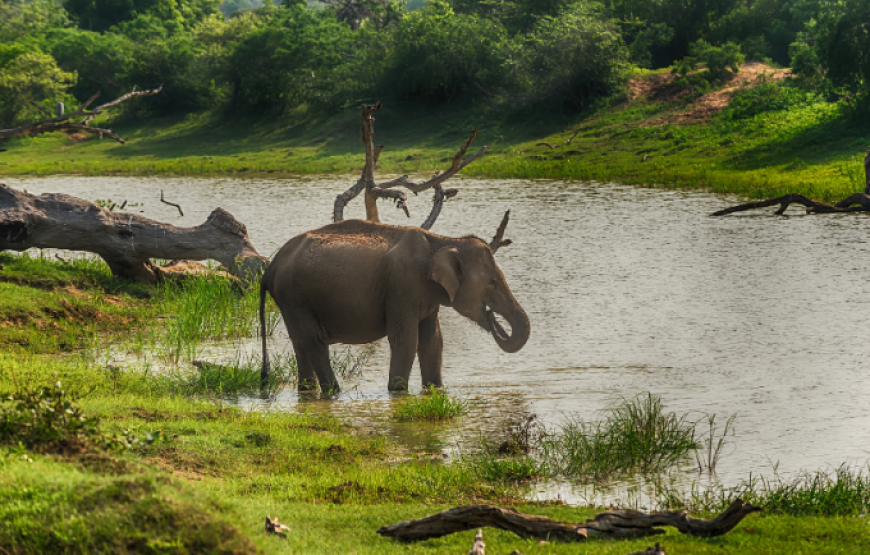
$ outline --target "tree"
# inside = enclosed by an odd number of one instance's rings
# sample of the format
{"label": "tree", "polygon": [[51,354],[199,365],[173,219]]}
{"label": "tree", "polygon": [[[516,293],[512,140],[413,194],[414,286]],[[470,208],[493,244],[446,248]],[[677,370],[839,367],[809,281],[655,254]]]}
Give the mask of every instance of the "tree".
{"label": "tree", "polygon": [[65,92],[76,80],[75,73],[61,71],[52,57],[36,49],[28,48],[21,44],[0,44],[0,127],[13,126],[23,118],[39,111],[38,103],[43,100],[56,101],[62,99]]}
{"label": "tree", "polygon": [[810,28],[810,33],[815,40],[819,60],[823,69],[833,86],[848,95],[863,96],[870,93],[870,4],[865,0],[822,1],[816,22]]}

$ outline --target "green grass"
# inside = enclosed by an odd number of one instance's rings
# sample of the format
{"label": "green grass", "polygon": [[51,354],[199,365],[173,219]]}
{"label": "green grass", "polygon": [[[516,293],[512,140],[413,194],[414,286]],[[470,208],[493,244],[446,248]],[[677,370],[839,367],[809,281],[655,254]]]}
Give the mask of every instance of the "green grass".
{"label": "green grass", "polygon": [[[473,531],[408,545],[381,538],[375,533],[379,527],[465,503],[496,503],[565,521],[582,521],[599,511],[593,509],[532,504],[522,501],[537,477],[550,477],[555,470],[529,455],[501,457],[485,453],[448,464],[424,451],[400,447],[384,434],[357,429],[317,409],[321,401],[300,402],[290,411],[257,412],[235,409],[219,398],[230,391],[245,391],[258,376],[255,361],[206,366],[189,376],[111,369],[88,353],[59,356],[44,354],[52,349],[33,344],[0,347],[0,396],[52,386],[58,381],[81,409],[80,417],[97,419],[99,437],[127,438],[131,447],[106,452],[96,443],[57,454],[42,454],[36,444],[29,450],[5,436],[10,445],[0,446],[0,549],[11,554],[72,553],[319,553],[396,554],[411,551],[445,555],[468,551]],[[742,495],[769,508],[768,514],[753,515],[724,537],[708,539],[687,537],[672,531],[659,538],[669,553],[699,554],[756,553],[864,553],[870,540],[866,519],[867,475],[845,469],[826,478],[808,473],[803,481],[766,482],[755,480],[718,495]],[[662,466],[685,438],[686,422],[665,412],[655,397],[640,397],[616,407],[599,427],[587,424],[584,431],[610,431],[598,435],[617,452],[637,454],[635,468]],[[83,292],[82,303],[96,303],[100,295],[111,294],[135,303],[141,301],[125,283],[105,276],[99,264],[71,270],[55,261],[7,260],[3,264],[33,264],[29,283],[5,283],[22,291],[54,292],[72,282]],[[519,550],[527,555],[595,553],[621,555],[646,548],[651,540],[595,541],[588,544],[543,544],[487,528],[484,538],[493,554]],[[199,326],[190,341],[207,341],[212,334],[224,337],[237,325],[231,318],[254,320],[248,309],[227,309],[223,324]],[[440,390],[408,399],[441,407],[422,414],[454,414],[468,403]],[[136,292],[149,298],[147,309],[134,305],[151,318],[183,301],[167,302],[164,289],[152,288]],[[507,423],[507,435],[518,445],[538,445],[532,419]],[[90,335],[88,342],[136,345],[135,330],[106,329]],[[265,536],[262,526],[266,515],[275,516],[292,528],[285,538]],[[358,372],[366,352],[339,354],[347,373]],[[663,489],[659,499],[673,507],[688,502],[668,496]],[[141,323],[157,335],[172,324]],[[5,311],[24,304],[24,295],[14,294]],[[227,297],[245,306],[243,295],[226,292]],[[695,503],[700,510],[717,510],[720,505]],[[54,427],[59,418],[44,419],[45,424]],[[28,284],[40,280],[43,288]]]}
{"label": "green grass", "polygon": [[[465,175],[483,177],[608,180],[654,187],[693,188],[760,198],[796,191],[822,200],[833,200],[863,189],[863,173],[859,163],[870,144],[870,119],[812,95],[788,94],[785,103],[766,103],[777,109],[757,112],[753,106],[766,100],[748,99],[737,108],[703,122],[681,125],[667,123],[667,119],[687,108],[683,103],[655,103],[643,99],[605,103],[587,113],[569,117],[536,113],[503,114],[461,104],[434,110],[389,103],[378,115],[377,133],[386,147],[379,160],[379,173],[428,174],[443,167],[473,127],[481,129],[477,143],[491,145],[490,153],[464,170]],[[363,150],[358,138],[358,109],[350,108],[331,116],[300,111],[284,118],[227,120],[207,114],[135,124],[119,122],[114,126],[130,141],[125,145],[94,139],[76,145],[60,134],[10,142],[0,161],[0,174],[49,174],[224,175],[340,173],[357,173],[363,162]],[[573,143],[552,150],[537,143],[565,141],[576,133]]]}
{"label": "green grass", "polygon": [[665,412],[661,398],[650,393],[622,401],[603,415],[600,420],[589,422],[574,418],[569,419],[554,433],[543,440],[542,456],[559,474],[583,481],[601,482],[635,474],[656,474],[687,462],[689,457],[699,446],[694,423],[685,415]]}
{"label": "green grass", "polygon": [[471,402],[465,399],[451,395],[447,389],[431,387],[419,395],[410,395],[393,405],[393,417],[400,421],[427,420],[445,420],[467,414],[471,407]]}

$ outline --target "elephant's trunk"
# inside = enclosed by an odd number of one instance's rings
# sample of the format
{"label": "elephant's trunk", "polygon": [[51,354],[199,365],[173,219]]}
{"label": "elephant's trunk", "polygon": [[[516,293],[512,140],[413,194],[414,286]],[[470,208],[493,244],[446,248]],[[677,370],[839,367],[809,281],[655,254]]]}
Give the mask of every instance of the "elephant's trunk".
{"label": "elephant's trunk", "polygon": [[504,312],[498,311],[498,313],[506,319],[511,328],[511,333],[509,336],[495,317],[496,310],[487,310],[486,315],[490,325],[490,331],[495,341],[502,350],[508,353],[513,353],[518,351],[524,346],[528,339],[530,332],[530,324],[526,314],[517,304],[514,309]]}

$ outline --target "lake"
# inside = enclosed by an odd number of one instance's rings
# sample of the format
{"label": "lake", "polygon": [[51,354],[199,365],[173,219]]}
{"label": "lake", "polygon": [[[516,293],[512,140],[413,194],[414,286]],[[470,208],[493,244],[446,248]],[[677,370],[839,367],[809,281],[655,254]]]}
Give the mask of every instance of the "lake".
{"label": "lake", "polygon": [[[714,218],[709,213],[739,201],[704,193],[645,189],[602,183],[453,179],[460,195],[447,203],[432,232],[453,236],[475,234],[489,240],[507,208],[513,216],[505,236],[515,242],[495,255],[515,295],[529,315],[533,334],[524,349],[513,355],[502,353],[487,334],[449,309],[442,310],[445,384],[454,391],[492,403],[527,404],[551,426],[571,414],[590,419],[621,398],[649,391],[662,397],[669,410],[716,413],[722,420],[736,413],[736,436],[719,464],[718,478],[731,484],[754,473],[790,475],[800,470],[830,469],[844,463],[866,465],[870,443],[870,365],[868,355],[870,296],[861,293],[870,279],[870,219],[865,215],[806,216],[796,207],[783,218],[760,213]],[[148,217],[184,226],[199,225],[215,207],[223,207],[245,224],[259,253],[271,256],[290,237],[329,222],[335,196],[357,180],[351,176],[282,179],[90,177],[59,176],[47,178],[4,178],[4,183],[34,192],[61,192],[89,199],[126,200]],[[329,410],[363,412],[390,402],[386,390],[389,352],[385,342],[379,342],[361,378],[345,384],[341,398]],[[381,216],[387,223],[419,225],[429,213],[431,194],[410,197],[411,220],[388,203],[380,203]],[[274,405],[291,409],[297,405],[296,391],[286,391]],[[291,350],[283,326],[272,342],[272,350]],[[362,200],[357,198],[345,212],[346,217],[363,217]],[[185,216],[159,201],[161,188],[167,199],[182,205]],[[449,443],[457,430],[451,427],[439,441]],[[420,388],[419,371],[414,370],[411,388]],[[482,423],[458,425],[466,431]]]}

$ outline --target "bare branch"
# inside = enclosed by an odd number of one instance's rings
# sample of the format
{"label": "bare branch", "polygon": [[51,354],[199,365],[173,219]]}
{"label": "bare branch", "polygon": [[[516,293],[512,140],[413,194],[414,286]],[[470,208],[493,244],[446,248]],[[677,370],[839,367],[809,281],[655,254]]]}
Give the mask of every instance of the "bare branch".
{"label": "bare branch", "polygon": [[454,189],[443,190],[440,184],[434,187],[435,191],[433,201],[433,206],[428,217],[421,226],[421,228],[428,230],[432,227],[440,214],[444,202],[458,194],[458,190]]}
{"label": "bare branch", "polygon": [[503,240],[505,230],[509,220],[510,210],[507,210],[502,221],[497,229],[497,231],[489,245],[493,254],[500,248],[512,244],[512,240]]}
{"label": "bare branch", "polygon": [[[102,105],[89,112],[86,111],[87,107],[96,100],[100,92],[94,94],[76,110],[62,116],[44,119],[15,128],[0,130],[0,139],[24,136],[33,136],[43,133],[66,130],[77,130],[82,132],[96,134],[109,137],[123,144],[125,141],[110,129],[103,129],[86,125],[105,109],[113,107],[130,98],[138,96],[152,96],[162,91],[163,85],[158,88],[142,91],[133,91],[124,95],[113,101]],[[81,116],[86,116],[81,122],[75,123],[70,121]]]}
{"label": "bare branch", "polygon": [[176,207],[183,218],[184,214],[180,206],[180,205],[165,200],[163,190],[161,190],[161,194],[160,201],[165,204]]}
{"label": "bare branch", "polygon": [[[737,212],[780,205],[774,215],[783,215],[791,203],[805,205],[807,214],[817,214],[851,212],[863,212],[870,211],[870,195],[863,193],[856,193],[848,197],[834,206],[813,200],[796,193],[791,193],[780,197],[747,203],[714,212],[711,216],[721,216]],[[856,204],[860,206],[852,206]]]}
{"label": "bare branch", "polygon": [[403,209],[407,217],[411,217],[410,216],[407,206],[407,197],[405,193],[401,191],[391,190],[386,190],[369,187],[367,194],[371,195],[374,199],[385,198],[393,199],[396,201],[397,207]]}
{"label": "bare branch", "polygon": [[536,146],[545,146],[553,150],[560,147],[569,145],[579,133],[581,129],[578,129],[566,142],[560,143],[552,144],[548,142],[541,142],[536,144]]}
{"label": "bare branch", "polygon": [[343,211],[347,204],[362,192],[365,187],[365,178],[361,177],[357,182],[357,183],[343,193],[338,195],[335,202],[334,207],[333,221],[338,222],[344,220]]}
{"label": "bare branch", "polygon": [[459,150],[454,157],[450,169],[437,173],[434,177],[423,183],[419,184],[413,183],[405,176],[388,181],[375,186],[381,189],[386,189],[398,186],[402,186],[416,194],[439,185],[479,158],[487,151],[489,147],[485,146],[464,160],[462,158],[465,154],[478,133],[478,129],[474,129],[471,133],[466,141]]}

